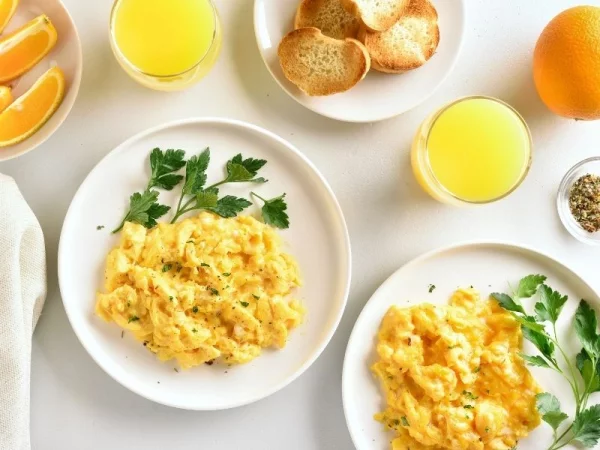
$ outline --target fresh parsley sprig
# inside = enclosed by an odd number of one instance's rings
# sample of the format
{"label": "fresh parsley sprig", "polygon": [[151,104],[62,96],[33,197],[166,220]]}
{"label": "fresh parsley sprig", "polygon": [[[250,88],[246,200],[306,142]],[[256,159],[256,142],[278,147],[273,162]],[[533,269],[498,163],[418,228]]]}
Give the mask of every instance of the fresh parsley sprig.
{"label": "fresh parsley sprig", "polygon": [[[561,409],[559,400],[551,393],[541,393],[536,396],[536,406],[543,419],[553,430],[553,442],[547,450],[557,450],[574,441],[588,448],[594,447],[600,439],[600,405],[587,406],[591,393],[600,391],[600,335],[598,334],[596,313],[585,300],[581,300],[576,312],[574,326],[575,332],[583,348],[575,358],[575,365],[569,358],[558,340],[556,329],[556,323],[568,298],[545,284],[546,277],[542,275],[529,275],[521,280],[513,296],[502,293],[494,293],[490,295],[520,323],[524,338],[530,341],[539,350],[540,355],[520,355],[530,365],[552,369],[564,377],[571,387],[576,405],[574,420],[558,435],[559,426],[569,417]],[[521,300],[536,296],[537,300],[534,306],[535,315],[528,315]],[[567,366],[567,372],[563,371],[557,360],[557,350]],[[552,329],[548,334],[547,326]]]}
{"label": "fresh parsley sprig", "polygon": [[207,210],[226,218],[235,216],[252,204],[248,200],[230,195],[220,198],[218,187],[228,183],[248,182],[253,183],[264,183],[268,181],[261,177],[257,177],[257,173],[268,161],[251,158],[244,159],[240,153],[226,163],[226,176],[222,180],[207,187],[205,185],[207,180],[206,171],[210,162],[210,151],[207,147],[198,157],[191,157],[187,164],[184,187],[178,203],[177,209],[170,223],[174,223],[183,215],[194,210]]}
{"label": "fresh parsley sprig", "polygon": [[183,176],[175,173],[186,165],[185,156],[185,151],[181,150],[168,149],[164,152],[158,148],[154,148],[151,152],[150,157],[150,161],[151,175],[145,190],[141,193],[134,193],[130,198],[128,211],[118,227],[111,232],[116,233],[121,230],[126,222],[132,222],[140,224],[148,228],[152,228],[157,224],[156,220],[165,215],[172,208],[158,203],[159,192],[153,189],[155,187],[170,191],[183,180]]}
{"label": "fresh parsley sprig", "polygon": [[261,200],[263,204],[261,211],[264,222],[267,224],[277,228],[284,229],[289,228],[289,217],[286,212],[287,208],[287,204],[284,199],[286,195],[285,193],[280,196],[268,200],[253,192],[250,194]]}

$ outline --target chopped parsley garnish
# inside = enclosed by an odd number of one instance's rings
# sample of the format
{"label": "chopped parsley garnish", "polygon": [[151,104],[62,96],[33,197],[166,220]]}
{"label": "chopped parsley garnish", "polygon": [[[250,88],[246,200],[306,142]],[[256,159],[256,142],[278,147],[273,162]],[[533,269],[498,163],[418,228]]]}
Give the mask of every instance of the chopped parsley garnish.
{"label": "chopped parsley garnish", "polygon": [[96,228],[97,230],[101,230],[105,228],[106,227],[102,225],[98,225]]}
{"label": "chopped parsley garnish", "polygon": [[474,395],[470,392],[465,390],[462,392],[462,396],[463,395],[469,399],[474,400],[475,400],[479,397]]}
{"label": "chopped parsley garnish", "polygon": [[195,328],[193,328],[192,331],[193,333],[197,333],[199,331]]}
{"label": "chopped parsley garnish", "polygon": [[225,277],[228,277],[232,274],[228,272],[221,274]]}
{"label": "chopped parsley garnish", "polygon": [[162,272],[164,273],[170,271],[172,267],[172,264],[168,263],[169,264],[164,264],[162,268]]}
{"label": "chopped parsley garnish", "polygon": [[174,371],[178,373],[180,371],[176,368],[174,368]]}
{"label": "chopped parsley garnish", "polygon": [[207,287],[207,291],[208,290],[214,295],[219,295],[219,291],[216,289],[212,287]]}
{"label": "chopped parsley garnish", "polygon": [[402,416],[401,418],[401,422],[403,426],[407,427],[410,426],[409,422],[406,417],[407,416]]}
{"label": "chopped parsley garnish", "polygon": [[210,267],[210,265],[205,263],[201,263],[200,266],[203,267]]}
{"label": "chopped parsley garnish", "polygon": [[172,301],[174,300],[174,297],[173,296],[169,296],[169,300]]}
{"label": "chopped parsley garnish", "polygon": [[476,367],[473,371],[473,373],[478,373],[481,369],[481,367],[480,366]]}
{"label": "chopped parsley garnish", "polygon": [[488,433],[489,433],[490,429],[489,427],[485,427],[485,432]]}
{"label": "chopped parsley garnish", "polygon": [[131,316],[128,321],[128,323],[135,322],[135,321],[139,321],[139,317],[137,316]]}
{"label": "chopped parsley garnish", "polygon": [[428,288],[428,292],[431,293],[436,289],[436,286],[433,284],[429,284]]}
{"label": "chopped parsley garnish", "polygon": [[198,313],[198,307],[196,306],[195,305],[192,309],[193,313]]}
{"label": "chopped parsley garnish", "polygon": [[400,423],[401,422],[397,419],[395,419],[391,422],[393,426],[398,426]]}
{"label": "chopped parsley garnish", "polygon": [[458,345],[451,345],[453,346],[448,346],[448,350],[449,348],[450,350],[458,347]]}
{"label": "chopped parsley garnish", "polygon": [[466,409],[472,409],[475,407],[472,405],[464,405],[462,406]]}
{"label": "chopped parsley garnish", "polygon": [[190,240],[186,241],[186,245],[188,243],[190,243],[194,244],[195,243],[194,240]]}
{"label": "chopped parsley garnish", "polygon": [[260,296],[259,296],[252,294],[252,295],[256,300],[260,299]]}
{"label": "chopped parsley garnish", "polygon": [[249,303],[247,302],[241,301],[240,304],[244,307],[248,307],[249,305]]}

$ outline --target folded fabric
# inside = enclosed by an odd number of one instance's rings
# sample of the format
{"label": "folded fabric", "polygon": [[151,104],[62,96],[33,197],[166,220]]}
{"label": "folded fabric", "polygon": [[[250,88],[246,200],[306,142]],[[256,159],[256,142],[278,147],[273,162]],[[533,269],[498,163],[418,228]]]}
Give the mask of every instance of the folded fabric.
{"label": "folded fabric", "polygon": [[39,223],[24,199],[13,179],[0,173],[0,370],[0,450],[26,450],[30,448],[30,379],[32,334],[42,309],[46,294],[46,264],[43,234]]}

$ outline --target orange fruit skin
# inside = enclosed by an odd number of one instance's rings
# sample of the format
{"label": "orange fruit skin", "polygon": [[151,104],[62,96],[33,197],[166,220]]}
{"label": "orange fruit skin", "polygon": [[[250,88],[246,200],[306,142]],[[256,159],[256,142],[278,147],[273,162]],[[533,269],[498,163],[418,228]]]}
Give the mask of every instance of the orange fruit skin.
{"label": "orange fruit skin", "polygon": [[540,35],[534,51],[533,66],[533,75],[535,84],[540,97],[550,110],[559,115],[569,118],[584,120],[600,120],[600,7],[590,6],[578,6],[564,11],[551,20]]}
{"label": "orange fruit skin", "polygon": [[5,86],[0,86],[0,113],[6,109],[12,102],[13,100],[12,92],[10,88]]}
{"label": "orange fruit skin", "polygon": [[45,57],[55,45],[57,41],[57,33],[55,28],[49,18],[45,15],[41,15],[27,23],[20,28],[5,36],[0,39],[0,83],[6,83],[16,78],[25,73]]}
{"label": "orange fruit skin", "polygon": [[0,34],[2,32],[11,19],[15,12],[19,2],[19,0],[0,0]]}
{"label": "orange fruit skin", "polygon": [[59,67],[53,67],[43,74],[29,90],[9,105],[0,115],[0,148],[5,147],[21,142],[35,133],[49,120],[61,104],[65,91],[65,76]]}

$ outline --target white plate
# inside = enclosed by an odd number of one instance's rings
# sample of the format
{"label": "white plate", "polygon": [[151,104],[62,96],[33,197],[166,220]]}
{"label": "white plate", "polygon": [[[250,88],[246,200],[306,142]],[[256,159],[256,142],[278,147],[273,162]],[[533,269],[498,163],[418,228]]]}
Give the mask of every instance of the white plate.
{"label": "white plate", "polygon": [[[424,255],[403,266],[382,284],[363,309],[352,332],[346,352],[343,373],[343,400],[347,424],[357,450],[389,450],[392,434],[385,432],[382,425],[373,419],[374,414],[384,409],[384,403],[378,383],[369,368],[376,358],[374,350],[376,334],[383,316],[391,305],[414,305],[424,301],[443,306],[457,287],[474,285],[485,297],[493,292],[506,292],[509,283],[515,283],[526,274],[539,273],[546,275],[549,286],[570,297],[557,324],[560,341],[568,343],[566,352],[574,358],[581,348],[577,343],[571,328],[573,316],[580,299],[584,298],[597,309],[600,305],[600,297],[580,277],[554,258],[529,248],[505,243],[468,243],[441,249]],[[564,410],[572,416],[575,405],[568,384],[557,374],[548,369],[529,368],[544,390],[552,393],[558,397]],[[552,441],[551,428],[543,423],[525,439],[519,441],[518,450],[538,450],[548,448]],[[525,342],[525,353],[537,354],[532,344]],[[432,293],[428,293],[429,283],[437,287]]]}
{"label": "white plate", "polygon": [[[317,170],[299,151],[279,137],[258,127],[233,120],[206,118],[174,122],[148,130],[130,139],[108,154],[92,171],[78,190],[67,213],[61,235],[58,259],[58,275],[63,302],[73,329],[87,351],[106,372],[127,388],[155,402],[186,409],[201,410],[223,409],[243,405],[263,398],[286,386],[310,366],[329,342],[340,320],[346,303],[350,281],[351,259],[349,237],[341,210],[329,186]],[[246,365],[229,367],[217,364],[175,372],[173,362],[163,363],[130,336],[121,337],[121,329],[113,323],[106,323],[94,315],[95,293],[103,288],[103,275],[106,253],[117,244],[119,236],[110,235],[110,230],[120,222],[130,195],[144,188],[148,178],[148,154],[153,147],[186,149],[188,156],[198,153],[208,145],[211,149],[211,162],[208,174],[210,180],[222,176],[226,161],[238,153],[269,161],[261,173],[270,182],[253,188],[267,197],[287,193],[291,226],[281,234],[300,265],[305,285],[295,293],[308,309],[305,323],[291,333],[288,345],[282,351],[266,350],[261,357]],[[247,195],[251,186],[240,184],[223,190],[233,194]],[[174,205],[176,192],[161,192],[161,199],[165,204]],[[248,213],[259,212],[253,206]],[[98,232],[99,224],[106,227]]]}
{"label": "white plate", "polygon": [[21,143],[5,148],[0,148],[0,161],[8,160],[29,152],[47,140],[60,126],[68,115],[74,103],[78,93],[82,74],[82,52],[80,40],[74,23],[67,10],[60,0],[21,0],[14,16],[5,30],[4,35],[43,13],[48,16],[57,30],[58,38],[56,45],[45,58],[24,75],[7,84],[13,88],[13,95],[15,99],[28,90],[41,75],[54,65],[58,65],[64,71],[66,82],[66,89],[64,98],[59,108],[43,127],[32,136]]}
{"label": "white plate", "polygon": [[293,29],[294,16],[300,0],[255,0],[254,9],[254,26],[259,49],[265,64],[275,79],[288,94],[301,104],[317,113],[334,119],[351,122],[372,122],[394,117],[415,107],[428,98],[442,83],[452,70],[457,60],[464,36],[465,22],[465,0],[432,0],[438,12],[441,40],[435,55],[421,68],[400,75],[394,74],[385,74],[372,70],[358,85],[346,92],[326,97],[311,97],[306,95],[284,77],[277,54],[277,47],[284,36]]}

